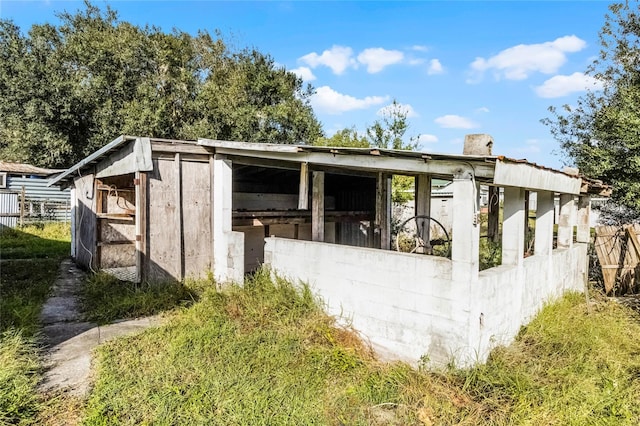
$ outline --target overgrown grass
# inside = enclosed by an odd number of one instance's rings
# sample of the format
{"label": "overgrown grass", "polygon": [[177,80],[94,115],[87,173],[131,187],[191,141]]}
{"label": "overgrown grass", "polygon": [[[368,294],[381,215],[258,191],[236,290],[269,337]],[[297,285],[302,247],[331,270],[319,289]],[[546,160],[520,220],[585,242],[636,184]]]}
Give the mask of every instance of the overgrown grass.
{"label": "overgrown grass", "polygon": [[57,275],[60,260],[69,253],[70,239],[69,226],[62,224],[48,224],[40,226],[31,226],[18,229],[3,229],[0,233],[0,322],[0,424],[26,424],[39,423],[35,417],[42,407],[35,388],[40,378],[40,367],[35,335],[39,327],[38,319],[41,308]]}
{"label": "overgrown grass", "polygon": [[0,424],[31,424],[39,409],[38,395],[35,391],[39,376],[38,371],[40,367],[37,350],[32,339],[26,337],[17,330],[13,329],[0,334]]}
{"label": "overgrown grass", "polygon": [[[232,288],[223,292],[207,291],[198,304],[178,315],[166,326],[146,333],[134,339],[119,340],[102,347],[98,354],[97,383],[88,404],[86,424],[312,424],[371,424],[371,407],[383,403],[404,404],[403,390],[410,377],[419,373],[402,364],[383,365],[374,361],[368,350],[354,334],[336,326],[315,301],[308,289],[298,290],[283,280],[273,282],[264,271],[245,284],[244,289]],[[408,410],[403,416],[402,424],[415,422]]]}
{"label": "overgrown grass", "polygon": [[151,315],[182,305],[191,304],[196,298],[196,292],[179,282],[148,283],[135,283],[120,281],[116,278],[105,273],[99,272],[88,277],[82,289],[81,300],[86,320],[101,324],[105,324],[120,319],[133,318]]}
{"label": "overgrown grass", "polygon": [[298,289],[283,280],[272,281],[266,272],[260,272],[242,288],[234,287],[221,292],[210,289],[196,305],[175,314],[167,326],[147,331],[141,336],[114,341],[102,347],[98,353],[97,380],[86,411],[85,424],[469,424],[596,424],[635,425],[640,421],[639,341],[640,325],[637,318],[620,306],[602,299],[588,311],[583,296],[571,295],[544,309],[511,346],[495,350],[487,364],[469,370],[421,371],[400,363],[381,364],[353,332],[335,325],[306,288]]}
{"label": "overgrown grass", "polygon": [[628,310],[612,302],[600,301],[589,313],[583,296],[573,293],[543,310],[521,333],[516,342],[508,347],[494,351],[488,363],[468,371],[456,371],[449,378],[449,382],[469,395],[476,407],[477,418],[485,423],[500,424],[538,424],[583,425],[591,424],[634,425],[640,423],[640,383],[638,376],[640,369],[640,341],[637,337],[640,332],[638,318]]}

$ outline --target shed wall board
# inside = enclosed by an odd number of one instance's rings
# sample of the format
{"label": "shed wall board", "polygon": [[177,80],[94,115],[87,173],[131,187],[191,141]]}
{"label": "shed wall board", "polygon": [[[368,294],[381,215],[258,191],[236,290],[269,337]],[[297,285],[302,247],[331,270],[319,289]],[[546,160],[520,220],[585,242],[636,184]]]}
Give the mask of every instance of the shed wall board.
{"label": "shed wall board", "polygon": [[127,143],[122,147],[98,163],[96,170],[96,177],[101,178],[111,176],[118,176],[136,172],[137,171],[150,171],[153,166],[151,158],[151,146],[149,138],[138,138]]}
{"label": "shed wall board", "polygon": [[211,241],[212,236],[211,229],[211,207],[209,194],[210,188],[209,163],[183,162],[182,169],[182,203],[184,246],[184,266],[185,276],[199,277],[211,269],[212,248]]}
{"label": "shed wall board", "polygon": [[180,253],[176,248],[180,246],[179,233],[175,225],[177,212],[176,199],[176,168],[173,160],[159,159],[153,159],[154,166],[148,177],[149,190],[148,201],[149,261],[149,278],[153,280],[160,280],[179,276],[178,264]]}
{"label": "shed wall board", "polygon": [[100,228],[100,241],[126,241],[124,240],[135,241],[135,224],[130,221],[126,221],[108,220],[103,222]]}
{"label": "shed wall board", "polygon": [[109,268],[118,268],[123,267],[136,266],[136,251],[134,242],[129,244],[107,245],[102,245],[100,248],[100,269]]}
{"label": "shed wall board", "polygon": [[96,205],[94,186],[94,176],[90,174],[75,179],[75,191],[77,202],[77,207],[75,212],[76,234],[75,232],[76,244],[76,263],[86,269],[95,267],[96,243],[96,226],[97,226],[95,213]]}

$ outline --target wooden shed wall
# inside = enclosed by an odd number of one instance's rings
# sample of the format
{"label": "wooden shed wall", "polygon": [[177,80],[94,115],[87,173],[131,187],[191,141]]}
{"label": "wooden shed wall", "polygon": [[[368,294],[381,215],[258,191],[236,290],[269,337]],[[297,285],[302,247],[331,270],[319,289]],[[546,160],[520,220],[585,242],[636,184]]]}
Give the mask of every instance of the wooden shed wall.
{"label": "wooden shed wall", "polygon": [[90,268],[95,267],[95,255],[97,223],[95,211],[96,207],[94,180],[94,175],[88,175],[79,177],[75,180],[75,192],[77,199],[75,214],[75,259],[77,264],[85,268]]}
{"label": "wooden shed wall", "polygon": [[212,249],[210,189],[211,191],[211,173],[209,163],[176,154],[173,158],[162,156],[153,159],[153,171],[149,172],[148,179],[147,241],[148,245],[147,278],[154,280],[203,276],[211,267]]}

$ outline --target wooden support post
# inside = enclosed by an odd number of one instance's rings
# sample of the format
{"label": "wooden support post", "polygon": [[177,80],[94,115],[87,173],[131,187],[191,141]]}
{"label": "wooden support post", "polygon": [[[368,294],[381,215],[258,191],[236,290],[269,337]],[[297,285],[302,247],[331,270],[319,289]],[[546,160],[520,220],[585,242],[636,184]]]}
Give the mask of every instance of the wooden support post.
{"label": "wooden support post", "polygon": [[578,197],[578,215],[577,222],[576,241],[580,243],[588,243],[591,237],[590,232],[590,195],[584,195]]}
{"label": "wooden support post", "polygon": [[[424,215],[431,216],[431,193],[432,181],[430,175],[421,174],[416,177],[415,182],[415,215],[418,216]],[[417,231],[424,230],[421,234],[424,239],[425,244],[424,248],[420,247],[417,249],[422,249],[427,254],[432,254],[432,248],[430,242],[431,238],[430,233],[430,219],[418,219],[416,221]]]}
{"label": "wooden support post", "polygon": [[560,212],[559,216],[557,244],[558,248],[571,248],[573,244],[573,222],[574,196],[571,194],[560,194]]}
{"label": "wooden support post", "polygon": [[502,243],[502,265],[519,265],[523,262],[524,254],[524,244],[525,236],[524,221],[525,213],[524,192],[523,188],[515,187],[505,187],[504,192],[503,222]]}
{"label": "wooden support post", "polygon": [[488,222],[487,235],[488,239],[494,242],[499,242],[499,221],[500,199],[499,195],[500,193],[500,188],[495,186],[489,186],[488,198]]}
{"label": "wooden support post", "polygon": [[136,234],[136,276],[137,282],[143,282],[147,277],[147,267],[148,263],[147,258],[147,189],[147,172],[135,172],[135,208],[136,214],[135,218]]}
{"label": "wooden support post", "polygon": [[299,190],[298,209],[301,210],[308,210],[309,180],[309,170],[308,163],[301,163],[300,176]]}
{"label": "wooden support post", "polygon": [[376,212],[374,231],[377,235],[378,239],[377,247],[387,250],[390,249],[391,236],[390,232],[391,210],[391,176],[380,172],[377,177],[376,186]]}
{"label": "wooden support post", "polygon": [[175,201],[176,205],[175,212],[175,223],[179,245],[176,249],[177,262],[176,265],[178,277],[181,281],[184,277],[185,266],[184,263],[184,242],[182,202],[182,183],[181,160],[181,154],[176,152],[174,157],[175,175]]}
{"label": "wooden support post", "polygon": [[325,172],[315,171],[313,172],[312,199],[312,241],[324,241],[324,237],[325,217],[324,213],[325,208],[324,204],[325,194]]}

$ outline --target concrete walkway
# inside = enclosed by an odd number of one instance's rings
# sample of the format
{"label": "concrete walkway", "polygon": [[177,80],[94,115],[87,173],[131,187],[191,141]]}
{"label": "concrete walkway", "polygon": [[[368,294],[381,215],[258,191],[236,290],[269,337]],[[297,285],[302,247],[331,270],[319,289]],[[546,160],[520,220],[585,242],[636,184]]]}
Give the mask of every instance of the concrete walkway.
{"label": "concrete walkway", "polygon": [[86,275],[77,268],[71,259],[65,259],[61,264],[58,277],[52,289],[52,294],[44,305],[40,317],[43,328],[44,342],[46,346],[45,364],[46,372],[40,388],[43,392],[65,390],[74,396],[86,396],[90,388],[90,379],[92,352],[95,347],[110,339],[139,332],[149,327],[162,324],[161,318],[157,316],[118,322],[104,326],[82,321],[77,295]]}

